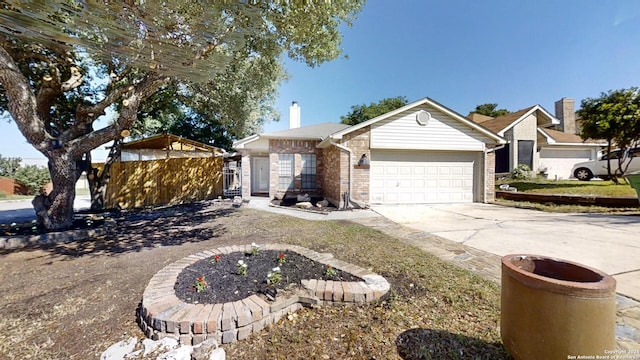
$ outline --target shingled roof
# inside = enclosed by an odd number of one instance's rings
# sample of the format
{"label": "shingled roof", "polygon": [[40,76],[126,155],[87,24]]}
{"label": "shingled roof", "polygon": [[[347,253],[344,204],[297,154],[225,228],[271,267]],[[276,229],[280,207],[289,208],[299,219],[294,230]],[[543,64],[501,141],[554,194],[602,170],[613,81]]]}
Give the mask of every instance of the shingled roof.
{"label": "shingled roof", "polygon": [[546,138],[548,143],[563,144],[574,144],[597,145],[606,145],[606,141],[589,139],[585,140],[578,135],[550,129],[546,129],[538,128],[538,131]]}
{"label": "shingled roof", "polygon": [[[489,119],[479,122],[479,124],[501,136],[504,136],[504,132],[514,126],[520,121],[524,119],[528,114],[536,111],[545,115],[550,120],[548,125],[559,124],[559,120],[552,115],[539,105],[535,105],[530,107],[511,113],[491,119]],[[538,126],[545,126],[539,123],[538,123]]]}
{"label": "shingled roof", "polygon": [[347,128],[351,126],[339,123],[328,122],[320,124],[306,126],[298,128],[284,130],[262,134],[260,136],[265,138],[274,139],[294,139],[321,140],[331,134]]}

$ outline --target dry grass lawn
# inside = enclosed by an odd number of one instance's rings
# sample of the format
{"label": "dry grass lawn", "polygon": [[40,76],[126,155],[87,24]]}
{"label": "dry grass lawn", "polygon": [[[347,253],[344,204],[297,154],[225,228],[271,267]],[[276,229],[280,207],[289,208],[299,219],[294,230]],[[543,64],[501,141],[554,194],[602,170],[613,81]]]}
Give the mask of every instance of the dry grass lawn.
{"label": "dry grass lawn", "polygon": [[243,341],[224,346],[228,359],[499,359],[508,358],[499,338],[499,289],[497,285],[436,258],[383,233],[349,222],[315,222],[242,208],[237,210],[223,205],[196,204],[160,211],[145,211],[119,220],[119,225],[113,233],[95,241],[65,244],[46,249],[30,249],[0,253],[0,359],[96,359],[109,345],[132,336],[143,336],[135,323],[135,311],[149,279],[164,266],[190,254],[224,245],[275,242],[300,245],[316,251],[333,253],[335,257],[369,269],[386,277],[392,289],[384,301],[357,307],[323,307],[303,309]]}

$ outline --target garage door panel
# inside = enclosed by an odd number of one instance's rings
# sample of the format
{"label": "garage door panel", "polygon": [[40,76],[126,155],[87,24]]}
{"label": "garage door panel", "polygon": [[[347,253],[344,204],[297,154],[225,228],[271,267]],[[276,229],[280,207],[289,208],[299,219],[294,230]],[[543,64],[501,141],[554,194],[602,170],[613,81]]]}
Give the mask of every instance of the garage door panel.
{"label": "garage door panel", "polygon": [[424,190],[426,187],[426,183],[425,179],[414,179],[412,185],[415,190],[420,189]]}
{"label": "garage door panel", "polygon": [[442,152],[434,152],[372,151],[370,200],[374,203],[404,204],[466,202],[472,202],[474,198],[474,165],[479,154],[470,152],[453,152],[454,154]]}

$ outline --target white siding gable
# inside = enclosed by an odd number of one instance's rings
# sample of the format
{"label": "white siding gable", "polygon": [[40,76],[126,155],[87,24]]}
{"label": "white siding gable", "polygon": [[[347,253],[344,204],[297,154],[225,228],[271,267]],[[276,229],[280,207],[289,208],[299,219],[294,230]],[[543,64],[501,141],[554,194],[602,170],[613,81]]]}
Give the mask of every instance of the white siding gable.
{"label": "white siding gable", "polygon": [[[484,142],[487,138],[457,119],[435,109],[426,107],[417,107],[371,125],[371,134],[370,147],[381,149],[405,149],[428,150],[453,150],[480,151],[484,149]],[[431,118],[426,125],[419,124],[415,117],[421,109],[430,112]]]}
{"label": "white siding gable", "polygon": [[267,152],[269,148],[269,140],[261,137],[255,141],[248,143],[243,148],[248,149],[255,152],[256,151],[260,151]]}

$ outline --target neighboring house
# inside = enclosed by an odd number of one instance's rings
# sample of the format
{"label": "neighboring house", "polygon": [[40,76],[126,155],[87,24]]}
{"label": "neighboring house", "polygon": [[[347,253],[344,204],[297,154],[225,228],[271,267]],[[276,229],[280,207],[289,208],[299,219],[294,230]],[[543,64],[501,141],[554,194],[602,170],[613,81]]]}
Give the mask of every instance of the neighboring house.
{"label": "neighboring house", "polygon": [[303,193],[322,196],[338,207],[360,207],[375,204],[451,203],[492,201],[494,197],[494,148],[505,142],[501,137],[427,97],[401,108],[354,126],[332,123],[300,127],[300,110],[295,101],[290,110],[291,129],[253,136],[235,142],[233,147],[242,154],[243,198],[248,199],[253,195],[267,195],[272,198]]}
{"label": "neighboring house", "polygon": [[574,164],[585,161],[594,160],[598,158],[599,152],[606,143],[601,141],[584,140],[578,135],[550,129],[538,128],[538,149],[539,168],[540,172],[548,178],[557,180],[573,178],[575,176],[571,172]]}
{"label": "neighboring house", "polygon": [[598,141],[585,141],[577,135],[576,123],[573,99],[563,98],[555,103],[555,116],[551,114],[541,106],[537,105],[495,118],[471,113],[470,119],[503,137],[508,143],[496,151],[496,161],[495,174],[508,173],[521,164],[525,164],[536,172],[544,175],[551,179],[567,179],[573,177],[571,170],[573,164],[597,158],[598,152],[604,144]]}

